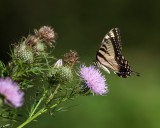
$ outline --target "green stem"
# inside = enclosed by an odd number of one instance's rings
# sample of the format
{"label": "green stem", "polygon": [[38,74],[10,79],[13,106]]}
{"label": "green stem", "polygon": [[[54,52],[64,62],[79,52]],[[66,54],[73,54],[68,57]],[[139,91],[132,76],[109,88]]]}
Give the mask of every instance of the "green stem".
{"label": "green stem", "polygon": [[[42,109],[38,111],[35,115],[27,119],[24,123],[17,127],[18,128],[22,128],[23,127],[35,119],[35,118],[44,113],[48,110],[44,108],[42,108]],[[53,105],[49,108],[53,108],[57,106],[58,104],[59,103]],[[64,102],[66,100],[61,101]]]}
{"label": "green stem", "polygon": [[54,97],[58,90],[60,86],[60,84],[58,84],[58,85],[53,93],[46,102],[47,105]]}
{"label": "green stem", "polygon": [[39,101],[38,103],[30,115],[29,118],[32,117],[35,112],[40,104],[44,98],[44,95]]}
{"label": "green stem", "polygon": [[25,125],[29,123],[37,117],[43,113],[47,111],[47,109],[44,109],[44,108],[40,110],[32,117],[27,119],[24,123],[17,127],[17,128],[21,128],[25,126]]}
{"label": "green stem", "polygon": [[51,106],[50,109],[54,108],[55,107],[59,104],[66,101],[67,100],[69,99],[67,98],[65,98],[63,99],[57,103]]}
{"label": "green stem", "polygon": [[[34,120],[34,119],[48,110],[48,109],[45,108],[45,107],[40,110],[34,115],[33,115],[40,104],[44,97],[45,96],[43,96],[38,103],[35,108],[32,112],[28,119],[22,124],[16,128],[21,128],[25,126],[27,124]],[[53,93],[49,98],[46,103],[47,104],[52,100],[57,92],[59,87],[60,87],[60,84],[58,84],[54,92]],[[56,107],[59,103],[53,105],[49,108],[53,108]],[[62,100],[63,103],[65,100]]]}

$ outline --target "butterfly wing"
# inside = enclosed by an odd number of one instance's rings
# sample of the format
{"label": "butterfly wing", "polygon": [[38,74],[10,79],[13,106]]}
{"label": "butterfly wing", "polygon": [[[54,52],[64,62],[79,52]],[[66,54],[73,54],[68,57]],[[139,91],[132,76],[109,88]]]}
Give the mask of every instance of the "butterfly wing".
{"label": "butterfly wing", "polygon": [[113,28],[107,33],[102,41],[102,42],[98,51],[97,50],[96,60],[97,60],[96,64],[107,72],[110,73],[108,69],[108,68],[112,70],[114,72],[119,76],[124,78],[128,77],[132,73],[139,75],[139,74],[130,70],[130,67],[127,60],[125,58],[121,53],[122,49],[121,41],[120,36],[120,32],[118,28]]}
{"label": "butterfly wing", "polygon": [[[96,57],[98,66],[99,66],[104,69],[104,70],[108,72],[107,69],[108,68],[109,68],[115,72],[118,72],[120,67],[119,66],[115,59],[115,56],[120,53],[121,53],[121,44],[120,42],[116,42],[116,41],[120,41],[120,37],[116,37],[120,35],[119,32],[118,28],[115,28],[111,30],[110,29],[109,33],[107,33],[102,41],[102,42],[98,51],[97,50],[97,54]],[[117,49],[115,49],[116,47]],[[118,49],[119,47],[120,49]]]}

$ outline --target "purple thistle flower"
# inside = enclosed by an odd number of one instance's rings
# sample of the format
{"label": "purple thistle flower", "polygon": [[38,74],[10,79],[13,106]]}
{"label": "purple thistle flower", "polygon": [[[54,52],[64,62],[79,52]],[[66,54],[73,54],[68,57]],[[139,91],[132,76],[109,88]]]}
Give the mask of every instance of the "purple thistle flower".
{"label": "purple thistle flower", "polygon": [[4,79],[0,78],[0,96],[1,94],[4,98],[4,103],[8,105],[12,105],[17,108],[17,107],[21,107],[23,104],[23,98],[24,92],[20,91],[20,89],[16,82],[14,82],[8,77]]}
{"label": "purple thistle flower", "polygon": [[87,86],[89,89],[90,87],[90,89],[93,94],[95,93],[101,95],[105,93],[107,93],[108,90],[106,86],[105,85],[105,81],[106,81],[105,77],[101,75],[100,71],[93,66],[91,65],[88,67],[87,67],[84,65],[83,64],[80,68],[79,75],[84,82]]}
{"label": "purple thistle flower", "polygon": [[62,66],[62,59],[59,59],[55,64],[55,66],[59,66],[58,67]]}

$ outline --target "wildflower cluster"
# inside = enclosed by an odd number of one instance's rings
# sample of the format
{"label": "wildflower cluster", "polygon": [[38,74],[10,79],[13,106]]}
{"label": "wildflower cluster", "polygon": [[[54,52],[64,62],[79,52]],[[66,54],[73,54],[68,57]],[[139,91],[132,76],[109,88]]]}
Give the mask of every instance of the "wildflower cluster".
{"label": "wildflower cluster", "polygon": [[[64,54],[64,58],[60,58],[58,59],[54,57],[53,52],[54,52],[57,34],[55,33],[54,29],[48,26],[42,26],[39,30],[35,29],[33,35],[28,35],[28,38],[23,37],[18,43],[14,44],[12,49],[10,55],[12,59],[5,65],[0,59],[0,120],[4,120],[0,127],[7,125],[5,124],[14,126],[14,125],[19,119],[19,110],[27,108],[27,111],[24,111],[25,121],[21,120],[20,121],[24,122],[17,128],[21,128],[32,121],[38,116],[42,114],[48,114],[53,115],[56,111],[60,110],[58,106],[68,100],[73,99],[77,96],[82,95],[94,94],[98,95],[102,95],[108,92],[108,89],[105,82],[106,80],[99,70],[95,67],[91,65],[88,67],[81,63],[77,72],[77,64],[80,63],[78,54],[75,50],[71,50],[67,53]],[[33,88],[31,93],[30,88]],[[28,112],[27,115],[25,112]]]}

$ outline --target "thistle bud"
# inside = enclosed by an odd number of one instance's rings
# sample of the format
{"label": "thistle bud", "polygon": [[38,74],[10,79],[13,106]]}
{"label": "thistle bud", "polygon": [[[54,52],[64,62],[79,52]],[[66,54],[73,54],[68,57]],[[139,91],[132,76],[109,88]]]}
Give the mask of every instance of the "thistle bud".
{"label": "thistle bud", "polygon": [[59,67],[62,66],[62,59],[59,59],[55,64],[55,66]]}
{"label": "thistle bud", "polygon": [[63,83],[67,82],[71,80],[73,76],[72,77],[72,72],[70,68],[71,67],[63,66],[62,65],[62,60],[58,60],[55,64],[54,66],[50,71],[48,77],[49,77],[49,81],[52,83],[58,83],[56,82]]}
{"label": "thistle bud", "polygon": [[26,49],[22,51],[17,54],[17,57],[26,63],[32,63],[33,61],[33,54],[31,49]]}
{"label": "thistle bud", "polygon": [[40,42],[36,44],[33,48],[36,52],[44,52],[46,48],[46,45],[44,43]]}
{"label": "thistle bud", "polygon": [[33,53],[32,48],[26,45],[25,42],[25,41],[19,44],[20,45],[15,46],[14,51],[15,56],[21,60],[25,63],[32,63],[33,61]]}

